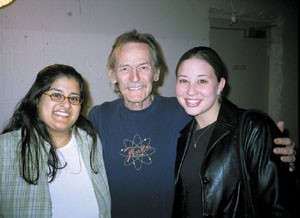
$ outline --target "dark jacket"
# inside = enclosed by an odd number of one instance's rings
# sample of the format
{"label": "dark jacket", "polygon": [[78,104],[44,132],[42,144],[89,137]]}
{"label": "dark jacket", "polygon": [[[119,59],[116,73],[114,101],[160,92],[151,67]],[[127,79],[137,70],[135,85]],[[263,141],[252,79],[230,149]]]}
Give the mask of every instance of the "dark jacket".
{"label": "dark jacket", "polygon": [[[219,114],[213,131],[207,147],[202,166],[199,170],[199,175],[202,188],[202,203],[203,213],[203,217],[251,217],[247,211],[245,200],[241,183],[242,174],[241,174],[237,143],[239,123],[244,110],[240,109],[228,100],[223,98]],[[251,190],[254,200],[258,217],[289,217],[286,207],[288,197],[290,193],[287,185],[284,180],[289,177],[288,166],[280,161],[278,155],[273,154],[272,150],[274,146],[273,139],[281,134],[276,125],[267,115],[257,112],[250,112],[246,118],[245,125],[240,129],[245,136],[240,146],[243,146],[246,163],[251,179]],[[182,130],[181,135],[178,141],[176,165],[175,170],[175,178],[176,188],[173,215],[174,213],[174,217],[186,217],[184,208],[186,204],[182,182],[180,176],[180,169],[190,142],[196,123],[195,118]]]}

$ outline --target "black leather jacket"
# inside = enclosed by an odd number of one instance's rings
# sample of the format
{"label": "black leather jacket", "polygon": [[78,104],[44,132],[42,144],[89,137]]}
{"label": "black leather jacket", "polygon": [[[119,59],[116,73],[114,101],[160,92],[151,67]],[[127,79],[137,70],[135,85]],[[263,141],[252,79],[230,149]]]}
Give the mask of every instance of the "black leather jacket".
{"label": "black leather jacket", "polygon": [[[202,167],[198,170],[202,188],[202,201],[203,213],[203,217],[251,217],[247,209],[241,183],[242,174],[241,174],[239,158],[237,150],[237,133],[241,115],[244,111],[236,106],[225,98],[223,98],[219,114],[205,154]],[[273,154],[272,150],[274,146],[273,139],[281,134],[276,125],[269,117],[261,113],[252,112],[247,116],[245,124],[241,130],[245,136],[240,146],[243,146],[247,168],[250,174],[251,180],[251,189],[256,207],[258,217],[289,217],[286,206],[289,190],[283,190],[283,188],[290,188],[283,184],[284,180],[289,177],[288,166],[281,162],[278,155]],[[188,148],[196,122],[194,118],[182,131],[181,136],[178,141],[175,175],[176,190],[173,213],[173,217],[186,217],[184,209],[186,204],[182,182],[180,176],[181,165],[185,158],[185,154]]]}

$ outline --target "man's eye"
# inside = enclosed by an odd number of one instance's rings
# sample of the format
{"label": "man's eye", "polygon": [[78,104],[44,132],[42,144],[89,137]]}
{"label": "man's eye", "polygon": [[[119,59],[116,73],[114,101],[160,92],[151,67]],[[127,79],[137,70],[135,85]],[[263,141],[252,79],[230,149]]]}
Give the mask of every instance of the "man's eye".
{"label": "man's eye", "polygon": [[151,67],[148,65],[143,65],[138,68],[140,72],[141,71],[146,71],[150,70]]}
{"label": "man's eye", "polygon": [[125,72],[129,71],[129,68],[127,67],[121,67],[120,69],[119,67],[119,72]]}

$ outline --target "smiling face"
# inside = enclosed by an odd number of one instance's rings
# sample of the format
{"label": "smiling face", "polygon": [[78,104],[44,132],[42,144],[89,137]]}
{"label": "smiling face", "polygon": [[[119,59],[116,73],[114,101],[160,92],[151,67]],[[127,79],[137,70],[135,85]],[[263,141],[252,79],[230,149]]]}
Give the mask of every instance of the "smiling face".
{"label": "smiling face", "polygon": [[222,77],[219,83],[213,68],[205,61],[205,60],[193,57],[182,62],[178,68],[177,73],[176,90],[176,94],[178,101],[189,115],[195,116],[199,124],[203,123],[203,126],[215,121],[217,118],[220,106],[218,98],[225,85],[225,79]]}
{"label": "smiling face", "polygon": [[46,95],[47,94],[59,93],[67,97],[73,96],[74,97],[80,97],[80,91],[78,82],[75,79],[66,77],[60,77],[55,80],[52,84],[50,88],[46,93],[42,95],[38,103],[38,113],[40,118],[46,125],[50,135],[55,136],[53,135],[61,134],[70,133],[71,128],[76,121],[80,113],[81,105],[74,105],[70,104],[67,98],[62,102],[56,102],[51,100],[50,96]]}
{"label": "smiling face", "polygon": [[112,84],[118,83],[120,91],[124,99],[126,107],[132,110],[139,110],[143,109],[147,107],[151,104],[152,100],[152,95],[153,81],[157,81],[159,77],[159,71],[156,70],[153,63],[152,57],[149,46],[143,43],[126,43],[120,47],[115,51],[116,65],[115,69],[109,70],[109,74]]}

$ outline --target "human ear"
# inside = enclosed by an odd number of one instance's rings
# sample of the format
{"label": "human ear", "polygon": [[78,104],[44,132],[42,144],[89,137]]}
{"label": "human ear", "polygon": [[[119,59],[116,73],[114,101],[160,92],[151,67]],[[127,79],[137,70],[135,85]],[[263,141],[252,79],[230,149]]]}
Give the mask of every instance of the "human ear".
{"label": "human ear", "polygon": [[110,79],[110,83],[113,84],[117,83],[117,79],[114,71],[110,69],[109,71],[108,69],[108,75]]}
{"label": "human ear", "polygon": [[218,90],[217,94],[220,95],[221,95],[221,91],[222,92],[224,88],[226,83],[226,79],[225,78],[221,78],[218,84]]}
{"label": "human ear", "polygon": [[158,70],[154,73],[153,78],[154,79],[152,80],[157,81],[159,80],[160,70]]}

